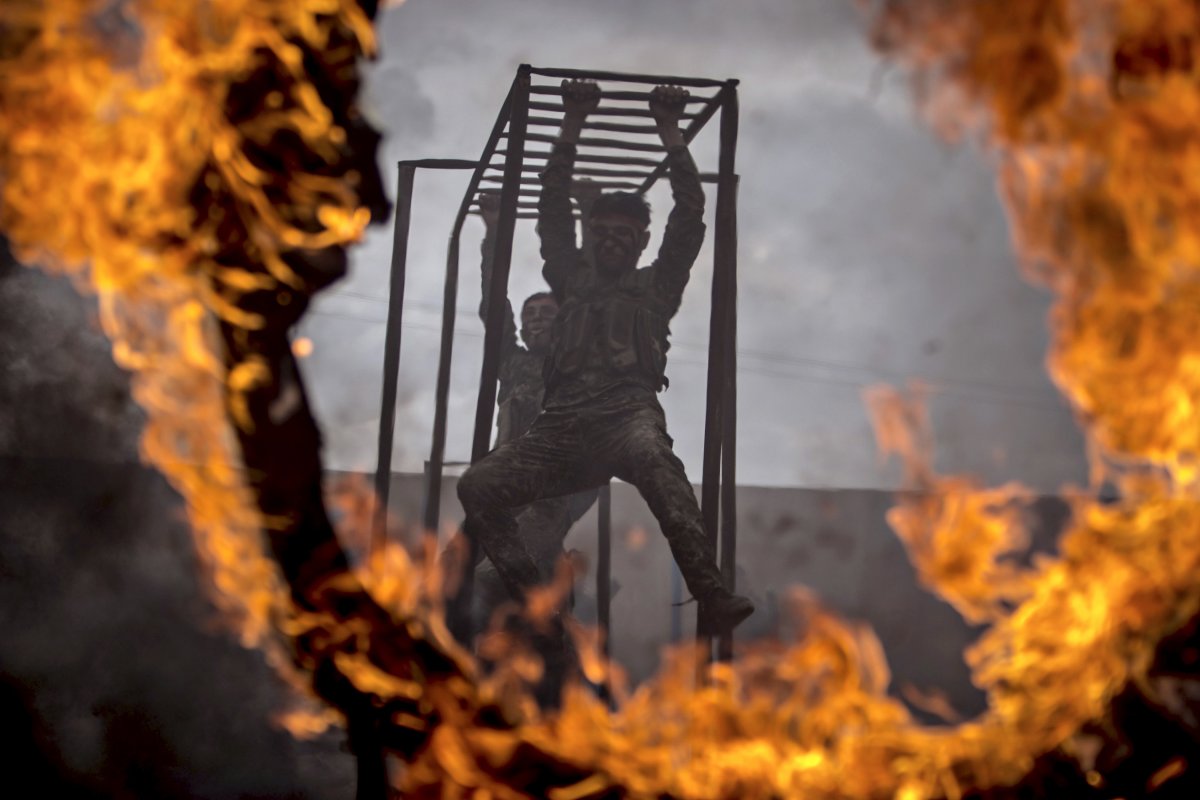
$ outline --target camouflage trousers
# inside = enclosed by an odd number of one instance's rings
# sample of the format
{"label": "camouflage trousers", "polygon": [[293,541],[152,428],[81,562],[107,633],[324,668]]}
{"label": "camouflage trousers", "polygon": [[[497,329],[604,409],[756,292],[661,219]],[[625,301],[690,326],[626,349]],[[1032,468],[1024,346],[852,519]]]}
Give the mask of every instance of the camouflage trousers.
{"label": "camouflage trousers", "polygon": [[[593,489],[567,496],[543,499],[533,502],[517,515],[518,539],[538,566],[542,582],[547,582],[553,578],[560,558],[565,557],[563,542],[573,526],[591,507],[597,499],[597,491]],[[487,629],[495,611],[513,599],[494,564],[489,560],[485,560],[476,567],[474,590],[472,594],[471,611],[472,629],[476,635]]]}
{"label": "camouflage trousers", "polygon": [[564,496],[603,485],[614,476],[636,487],[656,518],[692,595],[701,601],[725,591],[715,559],[714,549],[704,530],[700,508],[681,461],[674,454],[661,407],[652,391],[638,387],[620,387],[573,407],[547,408],[524,435],[501,445],[467,470],[458,483],[458,495],[465,511],[464,532],[480,544],[514,598],[545,579],[534,558],[519,536],[515,511],[539,499]]}

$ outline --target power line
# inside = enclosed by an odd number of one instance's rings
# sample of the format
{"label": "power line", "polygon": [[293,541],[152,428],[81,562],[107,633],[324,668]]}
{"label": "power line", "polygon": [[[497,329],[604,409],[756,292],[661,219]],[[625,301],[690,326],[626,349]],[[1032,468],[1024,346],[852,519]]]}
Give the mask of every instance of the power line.
{"label": "power line", "polygon": [[[760,350],[738,349],[739,358],[751,358],[777,364],[786,364],[805,367],[814,366],[837,371],[870,375],[874,380],[907,381],[913,377],[905,372],[872,365],[819,358],[811,356],[779,353]],[[1009,396],[1023,400],[1034,401],[1044,394],[1038,388],[1029,386],[1009,386],[983,381],[956,379],[927,380],[929,386],[949,390],[958,387],[968,390],[980,390]],[[330,297],[342,296],[386,305],[386,299],[363,293],[345,291],[326,294]],[[707,352],[708,345],[693,342],[673,340],[670,345],[674,348]],[[441,312],[442,306],[433,303],[410,302],[405,305]],[[458,313],[472,316],[476,313],[474,309],[458,309]],[[386,324],[381,321],[374,321],[378,324]]]}
{"label": "power line", "polygon": [[[314,309],[307,314],[311,316],[328,317],[372,325],[386,325],[386,320],[371,319],[353,315],[320,309]],[[406,329],[441,333],[441,325],[424,324],[408,322],[402,322],[402,327]],[[456,336],[465,336],[473,338],[483,338],[484,334],[476,330],[470,330],[455,328],[454,332]]]}
{"label": "power line", "polygon": [[[1059,413],[1065,408],[1017,396],[1007,397],[997,394],[967,392],[933,382],[923,381],[925,387],[934,395],[976,401],[1002,406],[1021,407],[1034,410]],[[739,363],[738,372],[816,384],[821,384],[862,390],[877,385],[879,381],[796,374],[782,371],[750,367]],[[675,364],[682,364],[699,367],[707,367],[707,362],[676,358],[669,362]],[[905,376],[911,380],[915,376]]]}
{"label": "power line", "polygon": [[[346,290],[341,290],[334,292],[328,292],[318,295],[318,299],[327,298],[342,298],[365,301],[382,305],[387,305],[389,300],[377,296]],[[404,308],[418,308],[441,313],[444,307],[440,304],[418,301],[406,300]],[[478,309],[466,309],[458,306],[457,313],[466,314],[474,315]]]}
{"label": "power line", "polygon": [[[983,402],[1003,406],[1023,407],[1028,409],[1060,413],[1064,408],[1017,395],[1004,396],[998,393],[964,391],[951,384],[925,381],[927,388],[936,395]],[[821,385],[837,386],[861,390],[877,384],[880,380],[844,378],[815,375],[805,375],[738,363],[738,372]],[[311,315],[336,318],[366,324],[379,325],[386,324],[385,320],[367,319],[347,314],[321,310],[312,310]],[[441,326],[403,322],[402,327],[406,329],[440,334]],[[692,359],[676,357],[669,360],[672,364],[706,368],[707,362]],[[485,336],[481,331],[456,328],[454,335],[481,340]],[[792,363],[804,367],[805,361],[781,359],[782,363]],[[908,380],[914,377],[905,375],[903,379]]]}

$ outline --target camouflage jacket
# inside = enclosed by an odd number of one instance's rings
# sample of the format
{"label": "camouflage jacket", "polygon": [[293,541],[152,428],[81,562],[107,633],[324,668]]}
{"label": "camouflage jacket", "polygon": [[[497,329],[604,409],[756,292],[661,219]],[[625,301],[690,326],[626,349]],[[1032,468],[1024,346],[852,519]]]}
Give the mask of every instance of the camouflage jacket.
{"label": "camouflage jacket", "polygon": [[704,241],[704,195],[697,169],[686,147],[672,147],[667,156],[674,203],[657,257],[649,267],[633,270],[614,281],[602,281],[577,245],[569,197],[576,146],[557,142],[541,176],[542,192],[539,201],[539,228],[544,276],[559,304],[550,357],[546,361],[546,407],[571,405],[597,396],[618,385],[636,385],[656,392],[666,387],[665,369],[670,320],[678,310],[694,262]]}
{"label": "camouflage jacket", "polygon": [[[521,345],[511,302],[506,297],[498,372],[499,378],[496,446],[521,436],[530,427],[542,408],[544,389],[543,371],[545,356],[531,352]],[[495,249],[494,231],[489,228],[482,244],[482,298],[478,314],[486,325],[487,309],[490,297],[490,288]]]}

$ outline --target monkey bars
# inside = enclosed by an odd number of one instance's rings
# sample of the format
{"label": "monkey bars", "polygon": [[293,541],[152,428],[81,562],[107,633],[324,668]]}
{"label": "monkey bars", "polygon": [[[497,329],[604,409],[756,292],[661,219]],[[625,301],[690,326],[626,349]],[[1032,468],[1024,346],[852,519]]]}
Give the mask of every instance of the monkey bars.
{"label": "monkey bars", "polygon": [[[514,230],[518,220],[535,219],[541,172],[550,149],[533,146],[552,142],[563,115],[561,78],[591,79],[601,84],[601,105],[590,114],[577,148],[575,175],[592,179],[599,189],[646,192],[667,172],[666,154],[653,124],[630,121],[651,116],[647,103],[652,86],[670,84],[692,89],[684,116],[684,138],[689,144],[713,117],[720,114],[717,172],[701,174],[703,182],[716,185],[713,276],[707,372],[701,505],[706,531],[719,550],[720,569],[727,586],[734,589],[736,549],[736,409],[737,175],[735,171],[738,124],[738,81],[519,66],[479,160],[424,159],[400,161],[383,376],[382,402],[375,487],[378,498],[373,533],[376,543],[385,539],[400,351],[400,338],[412,195],[416,170],[471,170],[471,176],[454,221],[448,243],[432,441],[426,467],[422,520],[426,530],[438,530],[459,275],[460,238],[466,216],[478,213],[480,193],[499,191],[500,209],[475,418],[471,462],[481,459],[490,449]],[[609,491],[601,491],[597,579],[598,617],[608,644],[611,535]],[[450,627],[461,640],[466,636],[473,572],[467,568]],[[733,641],[727,634],[719,641],[718,657],[731,658]],[[642,88],[608,88],[612,84]],[[472,543],[471,565],[478,543]]]}

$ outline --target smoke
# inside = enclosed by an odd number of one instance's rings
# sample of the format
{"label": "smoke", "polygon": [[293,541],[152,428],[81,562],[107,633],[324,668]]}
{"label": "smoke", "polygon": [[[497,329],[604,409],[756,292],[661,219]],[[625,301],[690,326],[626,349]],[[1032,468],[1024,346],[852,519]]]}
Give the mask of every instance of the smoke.
{"label": "smoke", "polygon": [[17,265],[6,255],[0,263],[0,468],[0,670],[6,741],[21,740],[30,756],[15,765],[48,789],[47,776],[72,784],[70,794],[152,798],[343,797],[353,782],[353,760],[338,750],[337,734],[309,744],[295,741],[268,721],[283,702],[282,689],[257,652],[244,651],[214,623],[215,616],[200,590],[190,538],[177,497],[158,474],[137,463],[137,437],[143,417],[129,397],[127,377],[116,368],[95,319],[94,302],[81,298],[69,283]]}

